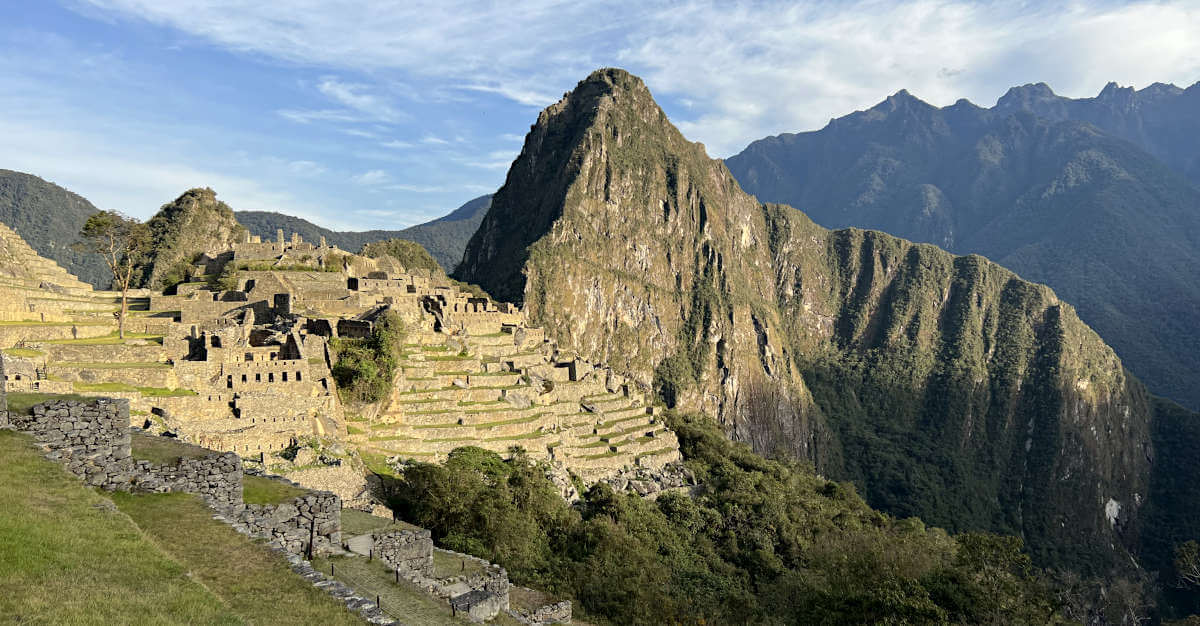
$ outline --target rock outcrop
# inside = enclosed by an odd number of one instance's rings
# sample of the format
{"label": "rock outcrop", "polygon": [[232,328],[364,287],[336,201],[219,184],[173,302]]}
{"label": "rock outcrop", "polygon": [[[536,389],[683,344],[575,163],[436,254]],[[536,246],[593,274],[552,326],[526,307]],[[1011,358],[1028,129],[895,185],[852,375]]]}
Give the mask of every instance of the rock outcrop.
{"label": "rock outcrop", "polygon": [[248,231],[236,221],[231,207],[216,199],[216,194],[211,188],[196,188],[187,191],[174,201],[163,206],[147,223],[151,230],[154,246],[151,256],[141,267],[141,286],[157,289],[166,288],[174,275],[181,276],[199,255],[208,252],[224,251],[245,240]]}
{"label": "rock outcrop", "polygon": [[822,229],[794,208],[760,203],[742,191],[726,167],[674,128],[641,81],[619,69],[597,71],[539,116],[455,275],[499,297],[523,303],[531,323],[541,325],[561,346],[652,384],[674,406],[714,413],[737,435],[763,451],[807,458],[824,473],[858,482],[873,505],[955,530],[986,529],[1021,535],[1040,563],[1100,569],[1128,561],[1126,549],[1136,542],[1138,510],[1147,492],[1151,453],[1149,397],[1108,346],[1046,287],[1032,284],[979,256],[960,257],[878,232]]}

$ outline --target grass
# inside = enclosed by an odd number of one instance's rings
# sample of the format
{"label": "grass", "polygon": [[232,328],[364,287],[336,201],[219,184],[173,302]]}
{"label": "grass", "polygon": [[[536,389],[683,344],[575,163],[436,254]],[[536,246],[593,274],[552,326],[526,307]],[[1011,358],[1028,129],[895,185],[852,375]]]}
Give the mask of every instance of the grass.
{"label": "grass", "polygon": [[482,423],[474,425],[476,429],[482,429],[505,425],[525,423],[535,421],[545,416],[547,413],[539,413],[534,415],[526,417],[509,419],[500,421]]}
{"label": "grass", "polygon": [[395,618],[403,620],[405,624],[416,626],[469,623],[453,616],[448,604],[439,601],[403,581],[397,584],[391,571],[380,561],[371,561],[362,557],[331,557],[313,559],[313,566],[328,575],[332,564],[335,578],[351,587],[359,594],[373,600],[379,596],[382,611]]}
{"label": "grass", "polygon": [[3,353],[12,356],[26,358],[34,358],[43,356],[47,353],[34,349],[28,348],[13,347],[15,348],[8,348],[3,350]]}
{"label": "grass", "polygon": [[[242,618],[211,590],[192,578],[188,568],[163,551],[122,512],[114,510],[107,499],[85,487],[58,466],[42,458],[27,436],[0,430],[0,496],[5,504],[0,524],[0,615],[20,624],[100,624],[139,623],[172,624],[243,624]],[[204,519],[212,516],[205,508]]]}
{"label": "grass", "polygon": [[343,509],[341,515],[343,535],[347,537],[365,534],[380,530],[412,530],[420,528],[400,520],[394,521],[390,518],[379,517],[368,513],[351,509]]}
{"label": "grass", "polygon": [[171,368],[171,364],[158,362],[58,362],[51,365],[51,367],[60,367],[90,369],[146,369]]}
{"label": "grass", "polygon": [[95,399],[76,394],[53,394],[30,392],[16,392],[5,394],[9,412],[31,415],[33,406],[46,402],[60,400],[86,402],[92,401]]}
{"label": "grass", "polygon": [[22,326],[58,327],[71,326],[101,326],[115,324],[111,321],[85,321],[45,322],[38,320],[32,320],[10,321],[0,321],[0,326]]}
{"label": "grass", "polygon": [[[196,496],[182,493],[135,495],[120,493],[113,496],[120,509],[135,521],[149,539],[186,568],[189,577],[206,588],[240,618],[239,622],[259,625],[326,624],[362,624],[361,620],[345,608],[341,603],[293,572],[282,556],[267,549],[262,543],[241,535],[225,524],[212,518],[212,511]],[[139,621],[123,616],[116,623],[135,623]],[[188,623],[206,623],[204,619],[194,618]]]}
{"label": "grass", "polygon": [[202,458],[208,456],[212,452],[180,443],[174,438],[150,435],[143,433],[134,433],[131,438],[131,452],[134,459],[143,460],[162,465],[173,465],[183,458]]}
{"label": "grass", "polygon": [[365,431],[362,429],[351,425],[347,425],[347,433],[350,435],[356,435],[365,434]]}
{"label": "grass", "polygon": [[284,482],[259,476],[243,476],[243,499],[245,504],[270,505],[277,505],[310,493],[305,489],[296,487]]}
{"label": "grass", "polygon": [[112,392],[138,392],[147,397],[171,397],[194,396],[199,395],[191,390],[181,388],[175,389],[156,387],[140,387],[118,382],[87,383],[83,382],[73,382],[74,391],[95,393]]}
{"label": "grass", "polygon": [[484,571],[484,567],[477,562],[446,551],[435,549],[433,555],[435,578],[443,578],[453,576],[468,575]]}
{"label": "grass", "polygon": [[75,339],[64,339],[44,341],[43,343],[65,345],[120,345],[131,339],[143,339],[162,344],[163,340],[163,335],[153,334],[126,332],[124,341],[119,337],[116,330],[108,335],[99,337]]}
{"label": "grass", "polygon": [[157,387],[137,387],[137,389],[143,396],[152,397],[172,397],[195,396],[200,395],[196,392],[188,389],[180,388],[173,389]]}

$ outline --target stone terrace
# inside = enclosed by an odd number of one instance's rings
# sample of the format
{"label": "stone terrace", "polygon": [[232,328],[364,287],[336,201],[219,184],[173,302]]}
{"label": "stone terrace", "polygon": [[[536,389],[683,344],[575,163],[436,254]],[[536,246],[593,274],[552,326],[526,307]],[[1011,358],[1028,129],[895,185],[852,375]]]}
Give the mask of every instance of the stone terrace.
{"label": "stone terrace", "polygon": [[351,423],[351,441],[374,453],[416,460],[441,460],[453,449],[471,444],[508,456],[513,447],[523,448],[530,456],[564,466],[587,480],[597,480],[627,466],[656,468],[679,459],[677,437],[665,427],[656,408],[649,403],[644,392],[611,371],[576,360],[557,362],[554,345],[530,330],[507,327],[503,332],[475,337],[454,337],[430,331],[412,336],[400,363],[401,373],[387,408],[372,422]]}

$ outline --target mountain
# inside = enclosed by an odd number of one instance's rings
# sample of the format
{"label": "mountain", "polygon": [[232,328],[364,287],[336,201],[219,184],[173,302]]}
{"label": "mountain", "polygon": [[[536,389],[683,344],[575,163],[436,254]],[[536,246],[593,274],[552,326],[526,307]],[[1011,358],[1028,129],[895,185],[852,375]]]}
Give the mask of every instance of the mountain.
{"label": "mountain", "polygon": [[112,281],[112,274],[99,256],[72,250],[70,246],[79,239],[78,234],[88,217],[99,210],[86,199],[57,185],[30,174],[0,169],[0,222],[12,228],[41,255],[56,262],[72,274],[100,289],[108,289]]}
{"label": "mountain", "polygon": [[216,199],[216,193],[210,188],[195,188],[185,192],[174,201],[165,205],[147,222],[153,242],[153,250],[148,259],[140,266],[138,284],[155,289],[162,289],[173,284],[186,275],[196,256],[205,252],[215,253],[229,249],[233,244],[243,241],[248,231],[236,221],[231,207]]}
{"label": "mountain", "polygon": [[[871,230],[826,230],[792,207],[761,203],[743,191],[723,163],[709,158],[702,145],[687,141],[669,121],[640,79],[617,69],[596,71],[539,116],[456,271],[456,278],[478,284],[495,296],[523,303],[532,324],[542,325],[563,350],[608,363],[655,387],[669,404],[718,416],[734,434],[765,452],[803,457],[828,476],[855,481],[872,505],[954,530],[987,529],[1022,536],[1037,563],[1094,571],[1126,566],[1139,545],[1140,517],[1157,463],[1150,434],[1155,409],[1142,384],[1125,371],[1118,356],[1055,293],[977,255],[961,256]],[[1195,474],[1194,458],[1173,458],[1179,472]],[[1172,502],[1173,511],[1196,512],[1196,501]]]}
{"label": "mountain", "polygon": [[1096,97],[1075,99],[1059,96],[1045,83],[1029,84],[1012,88],[1000,98],[995,109],[999,113],[1027,111],[1050,121],[1074,120],[1089,123],[1112,135],[1133,142],[1200,187],[1200,81],[1185,90],[1170,84],[1156,83],[1140,90],[1110,82]]}
{"label": "mountain", "polygon": [[[834,120],[820,131],[776,136],[756,141],[726,163],[743,187],[763,201],[792,203],[822,226],[876,228],[913,240],[933,243],[954,252],[982,254],[1032,281],[1045,282],[1078,308],[1081,317],[1111,343],[1126,364],[1156,392],[1195,408],[1200,406],[1200,277],[1200,189],[1148,152],[1085,121],[1046,119],[1026,110],[1088,108],[1094,112],[1116,97],[1103,94],[1094,101],[1067,101],[1053,96],[1047,87],[1011,91],[996,108],[984,109],[965,101],[941,109],[901,91],[873,108]],[[1158,130],[1147,121],[1140,126],[1149,138]],[[1196,88],[1163,99],[1191,97]]]}
{"label": "mountain", "polygon": [[403,239],[420,243],[446,270],[452,270],[462,258],[462,253],[467,241],[476,230],[490,203],[491,195],[484,195],[469,201],[449,214],[435,220],[400,230],[377,230],[357,232],[339,232],[323,228],[303,219],[272,212],[250,211],[236,211],[237,220],[247,227],[252,234],[268,238],[274,238],[278,229],[283,229],[285,233],[297,232],[307,241],[317,242],[323,235],[330,244],[351,252],[358,252],[365,244],[391,239]]}

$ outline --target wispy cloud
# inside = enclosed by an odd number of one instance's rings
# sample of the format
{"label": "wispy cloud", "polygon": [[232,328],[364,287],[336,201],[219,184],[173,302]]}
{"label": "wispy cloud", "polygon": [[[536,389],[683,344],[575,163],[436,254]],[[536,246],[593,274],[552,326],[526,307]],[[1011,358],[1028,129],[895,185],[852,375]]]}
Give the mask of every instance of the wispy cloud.
{"label": "wispy cloud", "polygon": [[378,169],[373,169],[354,176],[352,180],[359,185],[375,186],[384,184],[392,180],[391,176],[385,171]]}
{"label": "wispy cloud", "polygon": [[[706,142],[716,154],[726,155],[763,134],[817,128],[832,117],[867,107],[902,87],[936,104],[949,104],[961,96],[988,104],[1010,86],[1043,79],[1068,96],[1094,95],[1109,80],[1140,86],[1159,80],[1189,83],[1200,77],[1200,6],[1191,0],[1047,4],[960,0],[813,2],[719,2],[692,0],[660,4],[633,1],[564,3],[554,0],[536,0],[514,7],[506,4],[387,0],[333,6],[299,0],[264,3],[242,0],[186,5],[148,0],[85,0],[113,14],[169,26],[235,51],[250,52],[309,66],[360,72],[398,72],[421,83],[425,92],[454,91],[495,95],[522,106],[545,106],[594,67],[618,64],[642,75],[657,95],[673,98],[675,120],[694,139]],[[322,83],[327,94],[355,113],[383,119],[397,112],[364,84],[336,82]]]}
{"label": "wispy cloud", "polygon": [[382,97],[370,92],[370,87],[363,84],[340,81],[337,77],[326,76],[321,79],[317,87],[320,92],[347,107],[360,113],[366,119],[387,122],[396,122],[402,120],[411,119],[410,115],[397,109]]}
{"label": "wispy cloud", "polygon": [[330,109],[312,110],[281,109],[275,112],[280,116],[291,121],[302,124],[308,124],[315,121],[330,122],[357,122],[362,121],[360,117],[343,110],[334,110]]}
{"label": "wispy cloud", "polygon": [[388,140],[390,141],[381,142],[381,146],[392,149],[406,149],[414,147],[414,144],[410,142],[398,140]]}

